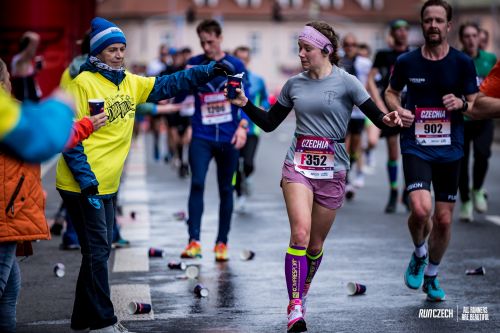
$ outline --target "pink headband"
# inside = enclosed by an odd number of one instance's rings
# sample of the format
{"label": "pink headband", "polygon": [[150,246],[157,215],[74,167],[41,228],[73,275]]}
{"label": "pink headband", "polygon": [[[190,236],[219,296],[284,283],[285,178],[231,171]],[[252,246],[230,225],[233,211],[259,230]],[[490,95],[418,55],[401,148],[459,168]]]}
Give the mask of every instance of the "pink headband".
{"label": "pink headband", "polygon": [[318,48],[322,50],[326,47],[329,54],[333,51],[333,47],[329,39],[324,35],[320,32],[314,28],[310,26],[305,26],[299,36],[299,40],[305,41],[313,46]]}

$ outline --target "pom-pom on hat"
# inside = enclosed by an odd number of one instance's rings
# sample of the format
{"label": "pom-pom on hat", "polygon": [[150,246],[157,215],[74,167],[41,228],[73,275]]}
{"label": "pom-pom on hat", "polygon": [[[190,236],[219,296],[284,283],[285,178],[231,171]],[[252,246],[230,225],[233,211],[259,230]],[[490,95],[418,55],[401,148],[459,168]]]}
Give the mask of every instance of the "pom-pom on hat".
{"label": "pom-pom on hat", "polygon": [[109,21],[100,17],[96,17],[91,21],[90,44],[90,55],[95,56],[105,49],[108,46],[115,43],[121,43],[126,44],[126,39],[124,33],[116,25]]}

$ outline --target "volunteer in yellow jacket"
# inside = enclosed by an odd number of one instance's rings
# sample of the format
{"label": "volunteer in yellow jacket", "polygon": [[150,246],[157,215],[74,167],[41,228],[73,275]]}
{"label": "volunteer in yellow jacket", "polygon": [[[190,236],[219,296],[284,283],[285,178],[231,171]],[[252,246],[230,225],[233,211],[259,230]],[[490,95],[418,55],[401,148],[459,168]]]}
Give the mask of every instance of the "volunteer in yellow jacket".
{"label": "volunteer in yellow jacket", "polygon": [[182,91],[190,90],[209,81],[218,75],[225,75],[228,69],[214,62],[169,75],[156,77],[143,77],[130,73],[123,68],[126,48],[125,35],[116,25],[102,18],[97,17],[92,20],[91,25],[89,58],[80,68],[80,73],[67,88],[75,98],[78,119],[89,115],[89,99],[104,99],[104,111],[108,117],[108,123],[102,128],[76,147],[64,153],[57,166],[56,185],[65,203],[78,235],[81,244],[82,262],[76,288],[75,300],[71,321],[71,328],[75,330],[84,330],[90,328],[91,332],[129,332],[117,320],[110,297],[107,266],[111,247],[114,214],[113,199],[117,192],[124,163],[130,148],[136,107],[140,103],[157,101],[170,98]]}

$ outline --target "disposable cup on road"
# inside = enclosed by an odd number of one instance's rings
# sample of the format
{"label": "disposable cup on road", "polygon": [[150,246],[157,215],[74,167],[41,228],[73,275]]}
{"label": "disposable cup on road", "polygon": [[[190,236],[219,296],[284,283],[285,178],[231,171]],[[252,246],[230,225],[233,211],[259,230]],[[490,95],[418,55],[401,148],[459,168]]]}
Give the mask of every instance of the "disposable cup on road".
{"label": "disposable cup on road", "polygon": [[64,264],[60,263],[57,263],[54,267],[54,273],[57,277],[61,278],[64,277],[65,273],[65,268]]}
{"label": "disposable cup on road", "polygon": [[150,312],[151,312],[152,307],[151,304],[145,303],[134,302],[130,302],[128,306],[128,310],[129,314],[146,314]]}
{"label": "disposable cup on road", "polygon": [[185,270],[185,274],[188,278],[193,279],[199,278],[198,277],[200,273],[200,268],[196,265],[188,265]]}
{"label": "disposable cup on road", "polygon": [[187,266],[187,264],[181,261],[182,262],[170,261],[167,266],[171,269],[176,270],[186,270]]}
{"label": "disposable cup on road", "polygon": [[186,215],[187,215],[185,211],[178,211],[173,214],[174,218],[179,221],[183,221],[186,220]]}
{"label": "disposable cup on road", "polygon": [[365,293],[366,291],[366,286],[362,284],[354,282],[348,282],[347,285],[347,287],[349,295],[353,296],[356,295],[361,295]]}
{"label": "disposable cup on road", "polygon": [[244,261],[252,260],[255,256],[255,252],[254,252],[250,250],[245,249],[240,252],[240,259]]}
{"label": "disposable cup on road", "polygon": [[149,257],[163,257],[164,255],[164,250],[162,249],[155,248],[151,247],[148,252]]}
{"label": "disposable cup on road", "polygon": [[486,272],[484,267],[482,266],[475,269],[469,269],[465,271],[466,275],[485,275]]}
{"label": "disposable cup on road", "polygon": [[199,297],[207,297],[209,293],[208,289],[206,288],[201,284],[197,284],[194,289],[194,293]]}

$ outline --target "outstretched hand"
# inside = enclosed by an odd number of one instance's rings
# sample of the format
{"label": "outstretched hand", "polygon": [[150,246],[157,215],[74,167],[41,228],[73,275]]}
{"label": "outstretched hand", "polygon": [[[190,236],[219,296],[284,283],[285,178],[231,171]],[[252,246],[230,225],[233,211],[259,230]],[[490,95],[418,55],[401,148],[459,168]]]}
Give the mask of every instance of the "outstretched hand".
{"label": "outstretched hand", "polygon": [[402,121],[403,127],[411,127],[414,121],[415,116],[414,115],[411,111],[400,107],[396,111],[392,111],[398,113],[398,115]]}
{"label": "outstretched hand", "polygon": [[224,64],[220,63],[216,63],[213,68],[214,74],[217,76],[223,76],[232,75],[235,73],[229,67]]}
{"label": "outstretched hand", "polygon": [[395,126],[403,127],[403,122],[401,118],[399,116],[397,111],[394,111],[387,114],[383,117],[383,123],[390,127],[397,127]]}
{"label": "outstretched hand", "polygon": [[[238,88],[235,89],[235,90],[237,94],[235,99],[229,99],[230,103],[236,106],[241,108],[245,106],[247,104],[248,100],[248,99],[245,95],[244,91],[242,89]],[[224,94],[227,99],[227,85],[226,83],[226,87],[224,90]]]}

